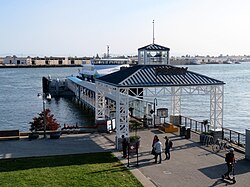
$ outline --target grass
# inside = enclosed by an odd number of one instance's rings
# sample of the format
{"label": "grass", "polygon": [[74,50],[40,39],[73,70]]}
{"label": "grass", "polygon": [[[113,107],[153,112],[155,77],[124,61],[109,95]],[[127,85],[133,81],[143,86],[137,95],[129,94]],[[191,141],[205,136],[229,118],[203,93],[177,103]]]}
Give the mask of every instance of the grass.
{"label": "grass", "polygon": [[83,154],[60,156],[37,157],[29,158],[5,159],[0,161],[0,186],[19,186],[17,187],[26,186],[28,187],[33,186],[51,186],[56,187],[67,186],[88,186],[92,187],[107,186],[113,186],[117,187],[122,186],[142,186],[142,184],[134,177],[130,171],[126,169],[122,163],[111,153],[89,153],[87,154]]}

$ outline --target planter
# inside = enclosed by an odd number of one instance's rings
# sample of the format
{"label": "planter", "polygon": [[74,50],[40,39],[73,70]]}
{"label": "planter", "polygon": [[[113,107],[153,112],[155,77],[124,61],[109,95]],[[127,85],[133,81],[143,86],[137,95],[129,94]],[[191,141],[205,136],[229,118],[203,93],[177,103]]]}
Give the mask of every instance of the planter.
{"label": "planter", "polygon": [[39,134],[37,133],[30,133],[29,136],[29,140],[34,140],[39,138]]}
{"label": "planter", "polygon": [[50,135],[50,139],[59,139],[61,134],[61,132],[52,132]]}

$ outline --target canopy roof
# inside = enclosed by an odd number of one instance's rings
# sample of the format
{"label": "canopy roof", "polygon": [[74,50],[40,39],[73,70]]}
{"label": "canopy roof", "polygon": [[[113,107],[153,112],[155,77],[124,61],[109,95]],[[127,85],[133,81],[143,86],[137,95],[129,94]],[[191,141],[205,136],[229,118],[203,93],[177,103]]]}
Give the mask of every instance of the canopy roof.
{"label": "canopy roof", "polygon": [[141,50],[154,51],[168,51],[171,49],[157,44],[150,44],[148,45],[140,48],[137,50]]}
{"label": "canopy roof", "polygon": [[173,86],[192,86],[221,85],[225,84],[224,82],[196,73],[186,70],[189,68],[177,67],[169,65],[137,65],[129,68],[124,68],[119,71],[97,78],[97,82],[98,81],[118,87],[150,87]]}

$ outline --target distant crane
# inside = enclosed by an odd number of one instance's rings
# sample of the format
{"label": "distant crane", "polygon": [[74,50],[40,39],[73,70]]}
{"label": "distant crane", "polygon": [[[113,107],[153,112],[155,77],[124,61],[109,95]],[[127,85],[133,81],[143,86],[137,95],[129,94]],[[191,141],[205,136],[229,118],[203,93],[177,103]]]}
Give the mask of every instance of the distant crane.
{"label": "distant crane", "polygon": [[107,58],[109,58],[109,45],[107,45]]}

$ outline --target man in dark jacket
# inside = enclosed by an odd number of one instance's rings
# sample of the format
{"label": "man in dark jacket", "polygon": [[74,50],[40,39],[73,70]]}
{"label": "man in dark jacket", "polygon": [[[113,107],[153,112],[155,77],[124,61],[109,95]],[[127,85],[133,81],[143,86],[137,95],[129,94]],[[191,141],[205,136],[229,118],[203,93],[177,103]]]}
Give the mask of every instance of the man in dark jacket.
{"label": "man in dark jacket", "polygon": [[227,172],[223,175],[222,176],[223,180],[225,178],[230,179],[229,174],[232,172],[233,166],[235,162],[234,154],[234,150],[235,149],[231,148],[229,153],[226,154],[226,158],[225,159],[227,166]]}
{"label": "man in dark jacket", "polygon": [[165,160],[169,160],[170,158],[170,149],[171,149],[173,144],[171,140],[168,140],[170,139],[166,136],[164,137],[165,139],[165,156],[166,156]]}

